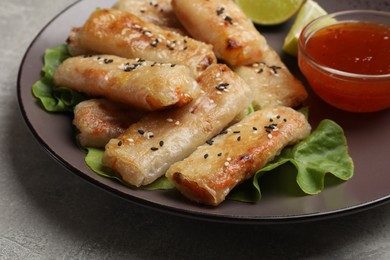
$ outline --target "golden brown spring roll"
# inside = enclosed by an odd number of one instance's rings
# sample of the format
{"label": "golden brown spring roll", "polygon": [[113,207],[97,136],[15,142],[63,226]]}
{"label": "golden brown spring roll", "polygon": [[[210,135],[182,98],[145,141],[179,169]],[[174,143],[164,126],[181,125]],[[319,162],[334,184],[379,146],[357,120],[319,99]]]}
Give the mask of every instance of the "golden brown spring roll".
{"label": "golden brown spring roll", "polygon": [[156,63],[139,59],[127,59],[111,55],[87,55],[68,58],[59,66],[54,75],[54,81],[57,86],[67,87],[80,92],[83,92],[93,97],[102,97],[128,105],[147,110],[157,110],[177,106],[181,106],[188,103],[199,95],[200,90],[191,72],[188,67],[181,65]]}
{"label": "golden brown spring roll", "polygon": [[250,103],[250,89],[242,79],[225,65],[221,64],[213,64],[198,79],[199,84],[204,92],[198,99],[187,105],[178,109],[152,112],[128,128],[124,134],[112,140],[106,145],[103,160],[103,164],[118,173],[124,181],[132,185],[137,186],[149,184],[164,174],[171,164],[183,159],[194,151],[196,147],[204,143],[220,132],[227,125]]}
{"label": "golden brown spring roll", "polygon": [[145,21],[149,22],[162,27],[166,29],[175,29],[179,31],[183,30],[182,26],[176,17],[172,7],[171,0],[155,0],[151,1],[141,0],[119,0],[111,8],[132,13]]}
{"label": "golden brown spring roll", "polygon": [[260,60],[263,54],[262,49],[258,47],[265,45],[266,41],[264,37],[260,35],[252,23],[232,0],[172,0],[172,5],[177,17],[193,38],[212,44],[217,57],[223,60],[231,66],[251,64]]}
{"label": "golden brown spring roll", "polygon": [[81,146],[86,147],[91,147],[104,148],[110,139],[117,137],[121,134],[133,123],[137,122],[145,113],[145,111],[140,110],[124,106],[105,99],[92,99],[83,101],[76,105],[74,109],[74,116],[73,123],[79,131],[77,138]]}
{"label": "golden brown spring roll", "polygon": [[202,145],[193,153],[185,159],[172,165],[168,170],[166,174],[168,178],[182,194],[191,200],[199,203],[216,206],[222,202],[230,191],[238,184],[247,179],[253,176],[254,173],[281,152],[284,147],[297,142],[307,137],[310,132],[310,126],[304,116],[304,115],[290,108],[278,106],[280,107],[269,107],[255,112],[251,114],[238,123],[232,126],[222,134],[214,138],[207,144]]}
{"label": "golden brown spring roll", "polygon": [[289,70],[281,60],[277,53],[270,47],[268,47],[261,62],[257,62],[249,66],[238,66],[233,68],[234,71],[244,79],[251,88],[253,97],[253,107],[257,110],[265,107],[269,105],[281,105],[291,107],[296,107],[302,104],[306,99],[308,95],[305,88],[301,82],[293,76]]}
{"label": "golden brown spring roll", "polygon": [[83,49],[98,53],[110,54],[128,58],[141,58],[147,60],[177,64],[187,65],[194,73],[197,76],[211,64],[216,63],[216,57],[212,50],[212,46],[172,31],[165,30],[158,26],[143,20],[131,13],[121,11],[112,9],[100,9],[93,12],[78,33],[75,43],[80,44],[80,48],[73,46],[73,49]]}

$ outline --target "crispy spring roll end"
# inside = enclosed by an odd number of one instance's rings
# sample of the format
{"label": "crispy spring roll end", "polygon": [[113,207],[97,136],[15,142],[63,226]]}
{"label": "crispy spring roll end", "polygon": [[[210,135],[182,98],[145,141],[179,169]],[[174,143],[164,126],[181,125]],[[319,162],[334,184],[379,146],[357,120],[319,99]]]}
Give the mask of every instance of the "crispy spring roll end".
{"label": "crispy spring roll end", "polygon": [[211,194],[210,191],[202,187],[195,181],[191,181],[185,178],[182,173],[178,172],[174,172],[170,177],[171,180],[174,184],[177,189],[186,197],[195,202],[200,203],[208,202],[208,204],[215,206],[219,205],[218,204],[218,203]]}

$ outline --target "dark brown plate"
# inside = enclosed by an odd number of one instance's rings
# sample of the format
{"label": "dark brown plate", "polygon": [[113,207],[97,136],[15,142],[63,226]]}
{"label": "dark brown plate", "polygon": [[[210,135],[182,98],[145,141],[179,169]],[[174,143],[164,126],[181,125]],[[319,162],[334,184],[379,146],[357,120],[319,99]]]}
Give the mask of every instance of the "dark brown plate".
{"label": "dark brown plate", "polygon": [[[31,92],[31,85],[39,79],[42,65],[42,57],[45,49],[64,43],[72,26],[80,26],[94,9],[98,7],[110,7],[115,1],[93,0],[83,0],[75,3],[62,12],[46,25],[30,45],[21,64],[18,79],[18,99],[22,114],[28,126],[37,140],[55,159],[72,172],[95,184],[104,189],[135,203],[167,212],[214,221],[226,221],[240,223],[262,223],[300,221],[340,215],[368,208],[390,200],[390,110],[369,114],[354,114],[340,111],[328,106],[311,93],[309,100],[310,120],[314,128],[321,119],[328,118],[334,120],[344,128],[350,149],[350,153],[355,163],[355,170],[354,177],[346,182],[336,182],[330,178],[326,178],[327,185],[324,191],[318,195],[312,196],[304,195],[294,190],[285,191],[280,188],[283,181],[294,181],[295,176],[269,176],[262,179],[263,199],[257,203],[253,204],[242,203],[233,201],[226,201],[216,208],[206,207],[191,203],[185,199],[176,190],[162,191],[148,191],[128,188],[114,181],[98,176],[89,169],[84,161],[85,153],[76,145],[71,120],[71,115],[46,113],[37,103]],[[290,24],[266,28],[260,28],[272,47],[279,51]],[[286,63],[297,77],[303,79],[297,67],[295,58],[282,56]],[[336,11],[338,4],[334,3],[327,11]]]}

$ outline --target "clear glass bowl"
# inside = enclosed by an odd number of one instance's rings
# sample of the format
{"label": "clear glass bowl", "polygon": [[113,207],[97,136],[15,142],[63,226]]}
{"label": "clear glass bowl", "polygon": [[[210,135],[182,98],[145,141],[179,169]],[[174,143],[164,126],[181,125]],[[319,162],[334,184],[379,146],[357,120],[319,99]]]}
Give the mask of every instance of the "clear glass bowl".
{"label": "clear glass bowl", "polygon": [[[387,28],[390,36],[390,13],[370,10],[355,10],[353,11],[344,11],[323,16],[316,19],[307,25],[303,30],[299,38],[298,53],[298,62],[300,69],[305,76],[310,86],[318,96],[331,105],[343,110],[354,112],[373,112],[390,108],[390,74],[360,74],[343,71],[332,67],[326,66],[317,61],[308,53],[307,48],[308,43],[313,36],[324,28],[337,24],[352,23],[362,23],[379,24]],[[388,39],[388,45],[390,49],[390,39]],[[346,44],[344,41],[339,44]]]}

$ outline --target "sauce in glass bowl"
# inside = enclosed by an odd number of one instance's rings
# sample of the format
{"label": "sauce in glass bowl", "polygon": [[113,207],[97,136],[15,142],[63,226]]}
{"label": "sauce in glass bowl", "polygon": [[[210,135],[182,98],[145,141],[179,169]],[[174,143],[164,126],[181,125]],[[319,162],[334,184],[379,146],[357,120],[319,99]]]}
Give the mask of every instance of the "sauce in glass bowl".
{"label": "sauce in glass bowl", "polygon": [[[346,19],[344,20],[340,17],[346,14],[350,16],[362,11],[351,11],[349,12],[342,12],[320,18],[314,21],[303,30],[299,42],[299,51],[298,60],[299,66],[315,93],[328,103],[340,109],[355,112],[370,112],[382,110],[390,107],[390,13],[384,14],[389,24],[363,20],[360,16],[359,20]],[[384,12],[366,11],[372,15],[380,15]],[[318,24],[325,25],[319,28]]]}

